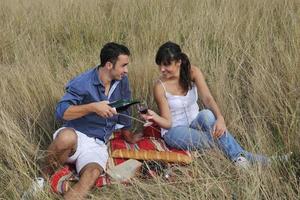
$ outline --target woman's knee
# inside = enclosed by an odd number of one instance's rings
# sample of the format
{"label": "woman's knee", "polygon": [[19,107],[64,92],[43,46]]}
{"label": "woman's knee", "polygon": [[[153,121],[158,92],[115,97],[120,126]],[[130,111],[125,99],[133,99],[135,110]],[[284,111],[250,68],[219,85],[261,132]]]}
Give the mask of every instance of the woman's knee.
{"label": "woman's knee", "polygon": [[207,129],[213,128],[212,127],[215,123],[216,119],[212,111],[208,109],[205,109],[200,111],[197,117],[197,122],[198,120],[199,125]]}
{"label": "woman's knee", "polygon": [[204,109],[200,111],[199,114],[202,118],[204,118],[208,121],[215,121],[216,119],[212,111],[208,109]]}

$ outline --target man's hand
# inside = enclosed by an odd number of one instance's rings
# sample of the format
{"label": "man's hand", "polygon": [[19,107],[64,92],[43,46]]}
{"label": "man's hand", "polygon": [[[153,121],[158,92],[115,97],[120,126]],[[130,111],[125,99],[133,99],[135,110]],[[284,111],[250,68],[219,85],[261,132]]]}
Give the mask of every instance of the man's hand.
{"label": "man's hand", "polygon": [[121,130],[122,135],[126,142],[133,143],[135,143],[143,138],[143,134],[142,132],[134,133],[127,130]]}
{"label": "man's hand", "polygon": [[99,101],[101,102],[97,102],[91,103],[92,107],[92,112],[94,112],[98,114],[100,116],[104,118],[112,117],[113,115],[117,114],[116,109],[109,106],[108,103],[110,102],[106,101]]}
{"label": "man's hand", "polygon": [[218,138],[224,134],[227,129],[225,123],[224,119],[225,118],[221,117],[217,119],[213,127],[213,136],[214,138]]}

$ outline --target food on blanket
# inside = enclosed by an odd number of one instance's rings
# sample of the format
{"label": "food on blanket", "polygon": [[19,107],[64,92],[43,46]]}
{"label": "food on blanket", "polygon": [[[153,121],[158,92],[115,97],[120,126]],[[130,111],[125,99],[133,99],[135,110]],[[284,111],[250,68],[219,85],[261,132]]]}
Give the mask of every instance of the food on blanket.
{"label": "food on blanket", "polygon": [[165,151],[144,150],[142,150],[134,151],[136,150],[118,149],[117,149],[112,152],[112,157],[115,158],[128,158],[140,160],[159,160],[168,162],[179,163],[188,164],[192,162],[192,158],[190,156],[175,152]]}
{"label": "food on blanket", "polygon": [[156,176],[164,174],[168,169],[170,164],[165,162],[166,161],[161,161],[147,160],[149,161],[144,161],[141,170],[141,175],[144,177],[156,177]]}
{"label": "food on blanket", "polygon": [[[159,160],[169,162],[187,164],[191,163],[192,157],[189,151],[169,149],[162,138],[152,137],[146,137],[140,140],[134,144],[127,143],[121,136],[120,132],[115,132],[112,138],[108,144],[108,148],[110,156],[109,162],[109,166],[112,167],[119,164],[123,162],[129,158],[140,160],[155,160]],[[156,135],[160,136],[159,132],[157,133],[157,131],[151,127],[152,128],[148,127],[143,131],[144,135],[151,135]],[[132,155],[126,155],[128,150],[134,157],[129,157]],[[166,153],[160,153],[164,151]]]}
{"label": "food on blanket", "polygon": [[130,159],[112,168],[108,169],[106,173],[111,176],[114,180],[122,182],[127,181],[131,178],[133,178],[138,170],[142,165],[142,163],[138,161],[133,159]]}
{"label": "food on blanket", "polygon": [[122,99],[112,102],[111,101],[108,105],[112,107],[116,108],[117,113],[118,112],[121,112],[125,110],[130,107],[130,106],[141,102],[138,100],[131,100]]}

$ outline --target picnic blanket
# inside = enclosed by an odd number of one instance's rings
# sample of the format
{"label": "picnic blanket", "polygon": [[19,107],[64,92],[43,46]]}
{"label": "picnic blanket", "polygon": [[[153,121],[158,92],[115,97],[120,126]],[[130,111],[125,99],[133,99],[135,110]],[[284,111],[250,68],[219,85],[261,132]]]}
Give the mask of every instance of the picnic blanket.
{"label": "picnic blanket", "polygon": [[[159,128],[154,126],[149,127],[145,127],[143,131],[144,136],[141,140],[134,144],[128,143],[123,139],[120,132],[114,132],[108,143],[108,149],[109,157],[107,167],[108,169],[120,164],[129,159],[134,159],[142,161],[148,160],[159,161],[170,163],[189,164],[192,160],[190,152],[181,150],[172,149],[168,148],[164,141],[160,136]],[[50,178],[52,190],[57,193],[64,193],[70,188],[72,184],[78,182],[78,177],[73,166],[71,165],[67,165],[60,169]],[[111,184],[111,179],[106,173],[98,178],[95,184],[96,187],[102,187]]]}

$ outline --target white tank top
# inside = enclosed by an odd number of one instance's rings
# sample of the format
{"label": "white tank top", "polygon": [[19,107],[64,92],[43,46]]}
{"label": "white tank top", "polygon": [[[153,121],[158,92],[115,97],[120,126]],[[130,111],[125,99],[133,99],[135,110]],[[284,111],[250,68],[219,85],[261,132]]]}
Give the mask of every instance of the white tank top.
{"label": "white tank top", "polygon": [[[199,110],[199,107],[197,103],[198,98],[197,87],[193,84],[191,89],[189,90],[185,96],[173,95],[168,92],[167,91],[165,87],[165,86],[161,80],[159,80],[162,85],[164,89],[165,93],[169,106],[170,111],[171,113],[172,123],[171,127],[182,126],[189,126],[194,119],[195,119],[198,114]],[[161,135],[163,136],[168,130],[166,129],[161,128]]]}

